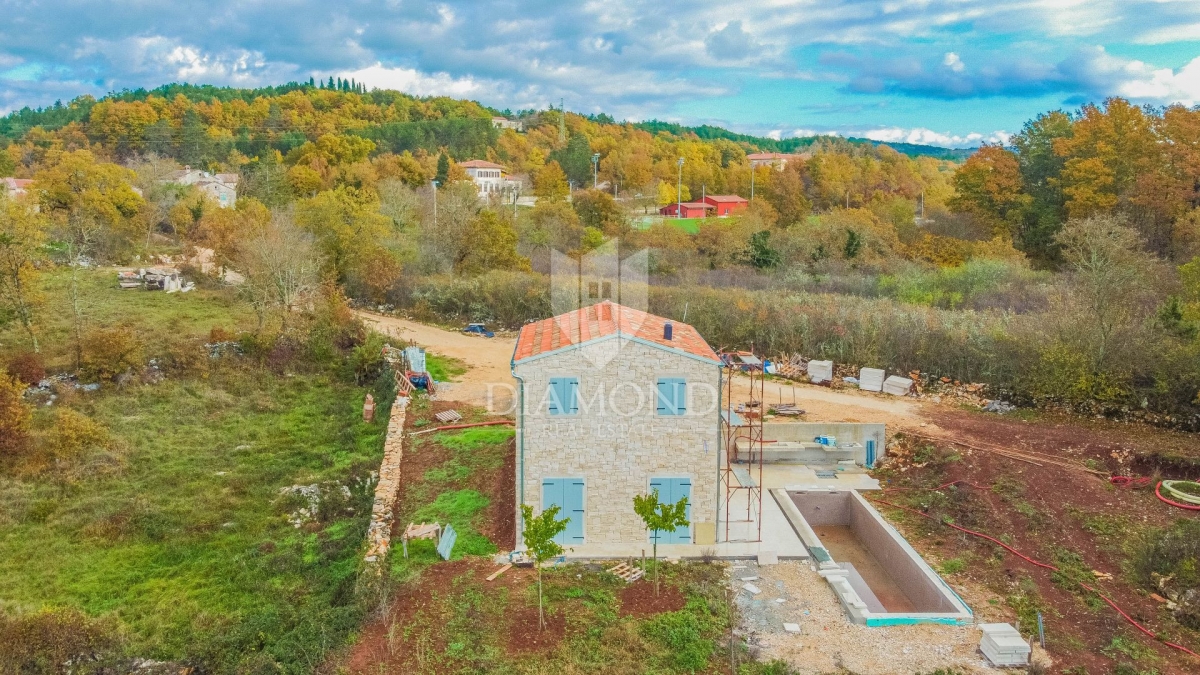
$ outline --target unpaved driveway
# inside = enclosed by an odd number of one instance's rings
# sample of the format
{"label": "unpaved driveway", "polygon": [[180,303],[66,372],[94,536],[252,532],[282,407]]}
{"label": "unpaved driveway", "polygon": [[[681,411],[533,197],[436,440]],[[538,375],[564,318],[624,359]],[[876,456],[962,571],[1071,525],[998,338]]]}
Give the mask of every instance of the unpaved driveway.
{"label": "unpaved driveway", "polygon": [[498,414],[511,414],[515,381],[511,374],[510,365],[515,346],[515,336],[488,338],[443,329],[412,321],[356,310],[357,315],[365,322],[381,332],[396,339],[397,346],[412,341],[436,354],[461,360],[468,368],[465,374],[456,377],[455,381],[439,386],[438,399],[451,400],[487,408]]}
{"label": "unpaved driveway", "polygon": [[[437,354],[459,359],[469,367],[468,371],[440,391],[439,398],[486,407],[498,413],[510,413],[515,383],[510,367],[515,345],[515,335],[483,338],[407,320],[357,310],[358,316],[381,332],[406,343],[410,340]],[[929,424],[924,433],[934,433],[937,429],[923,414],[923,404],[910,400],[853,390],[837,391],[818,386],[772,381],[765,384],[765,396],[767,404],[794,401],[808,413],[804,419],[811,421],[885,423],[892,430]],[[734,404],[749,400],[748,377],[739,376],[734,382]]]}

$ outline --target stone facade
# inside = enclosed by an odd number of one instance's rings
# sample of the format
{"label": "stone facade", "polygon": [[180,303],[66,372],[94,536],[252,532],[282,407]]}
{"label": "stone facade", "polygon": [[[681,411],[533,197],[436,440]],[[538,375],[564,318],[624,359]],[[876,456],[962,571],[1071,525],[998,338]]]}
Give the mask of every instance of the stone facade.
{"label": "stone facade", "polygon": [[394,518],[394,508],[400,480],[400,468],[403,449],[404,428],[408,398],[400,395],[392,406],[384,443],[384,456],[381,464],[367,537],[368,546],[365,561],[370,564],[380,563],[385,560],[390,547],[390,539]]}
{"label": "stone facade", "polygon": [[[703,545],[715,542],[718,501],[720,364],[640,341],[614,337],[516,362],[514,371],[520,383],[523,414],[518,414],[517,498],[540,512],[542,505],[541,485],[544,478],[584,478],[584,543],[648,543],[650,536],[633,510],[633,496],[649,492],[650,478],[690,478],[692,535],[694,544]],[[579,413],[574,415],[550,415],[548,390],[551,377],[577,377],[579,382]],[[656,407],[657,380],[663,377],[686,379],[686,413],[682,415],[658,415]],[[519,541],[521,525],[518,508],[517,523]]]}

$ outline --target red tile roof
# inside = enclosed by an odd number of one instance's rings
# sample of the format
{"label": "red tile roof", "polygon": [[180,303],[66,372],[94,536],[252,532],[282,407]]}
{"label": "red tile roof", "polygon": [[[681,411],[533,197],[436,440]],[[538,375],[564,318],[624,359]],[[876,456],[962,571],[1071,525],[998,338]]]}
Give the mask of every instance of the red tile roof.
{"label": "red tile roof", "polygon": [[[524,326],[519,334],[513,360],[514,364],[530,357],[574,346],[620,333],[629,337],[647,341],[668,350],[676,350],[719,363],[719,359],[708,344],[692,326],[605,300],[599,303]],[[673,324],[672,340],[664,339],[664,326],[668,323]]]}
{"label": "red tile roof", "polygon": [[501,165],[483,160],[472,159],[474,160],[469,160],[459,163],[459,166],[465,168],[486,168],[501,169],[505,168]]}

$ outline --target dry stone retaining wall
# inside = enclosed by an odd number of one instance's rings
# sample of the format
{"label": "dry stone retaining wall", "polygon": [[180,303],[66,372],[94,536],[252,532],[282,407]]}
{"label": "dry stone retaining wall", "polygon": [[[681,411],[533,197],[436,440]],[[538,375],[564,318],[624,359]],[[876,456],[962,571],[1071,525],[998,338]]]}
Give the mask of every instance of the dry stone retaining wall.
{"label": "dry stone retaining wall", "polygon": [[408,397],[399,396],[392,407],[384,443],[384,456],[381,464],[367,537],[368,545],[365,560],[368,564],[378,564],[383,562],[390,548],[390,539],[395,515],[394,509],[399,487],[405,418]]}

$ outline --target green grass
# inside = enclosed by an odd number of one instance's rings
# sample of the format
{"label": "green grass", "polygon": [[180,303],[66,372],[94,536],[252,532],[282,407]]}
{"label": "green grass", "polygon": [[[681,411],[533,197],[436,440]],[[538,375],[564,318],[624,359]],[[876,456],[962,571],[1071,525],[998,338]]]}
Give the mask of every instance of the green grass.
{"label": "green grass", "polygon": [[[207,336],[212,327],[220,326],[228,330],[253,326],[255,321],[252,310],[238,300],[234,291],[228,289],[210,290],[197,289],[186,294],[136,290],[120,290],[116,285],[115,272],[104,270],[86,270],[81,272],[81,300],[84,310],[85,327],[128,324],[139,332],[162,337]],[[72,314],[69,299],[70,272],[64,268],[41,275],[41,292],[45,301],[37,316],[39,325],[37,331],[47,366],[63,369],[71,363]],[[29,349],[27,336],[19,325],[13,323],[0,328],[0,360],[8,353]]]}
{"label": "green grass", "polygon": [[427,372],[433,377],[435,381],[444,382],[452,382],[458,376],[464,374],[467,370],[467,366],[461,361],[455,358],[438,355],[426,352],[426,364]]}
{"label": "green grass", "polygon": [[[511,427],[498,425],[454,431],[446,431],[415,437],[409,452],[433,452],[439,446],[450,451],[448,458],[425,471],[420,480],[409,484],[411,502],[421,506],[397,513],[397,520],[404,522],[436,522],[452,524],[458,536],[451,558],[458,559],[468,555],[493,555],[499,548],[479,532],[479,518],[491,502],[490,497],[470,486],[476,477],[502,468],[514,431]],[[406,579],[438,560],[433,545],[412,541],[408,560],[399,555],[390,556],[390,566],[394,578]],[[427,399],[418,396],[408,410],[416,426],[431,414]],[[469,420],[479,411],[468,411]]]}
{"label": "green grass", "polygon": [[[364,612],[353,591],[374,487],[366,479],[381,457],[384,423],[363,424],[360,409],[364,392],[323,376],[273,377],[218,368],[207,382],[168,382],[99,395],[78,404],[118,438],[119,449],[90,468],[32,478],[0,478],[0,610],[23,613],[45,607],[74,607],[91,616],[116,616],[128,638],[128,653],[145,658],[199,662],[213,673],[262,668],[291,673],[307,672],[358,627]],[[296,503],[279,495],[284,486],[327,482],[349,485],[353,496],[334,512],[297,530],[286,519]]]}

